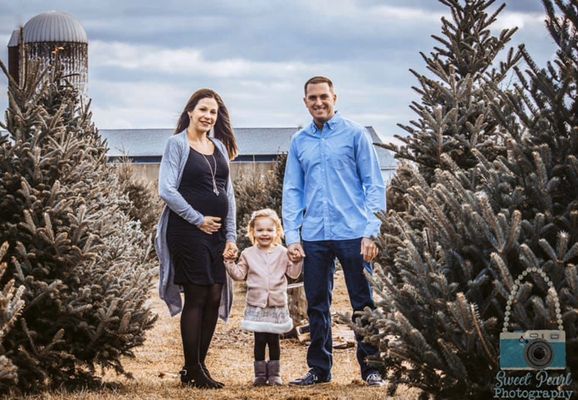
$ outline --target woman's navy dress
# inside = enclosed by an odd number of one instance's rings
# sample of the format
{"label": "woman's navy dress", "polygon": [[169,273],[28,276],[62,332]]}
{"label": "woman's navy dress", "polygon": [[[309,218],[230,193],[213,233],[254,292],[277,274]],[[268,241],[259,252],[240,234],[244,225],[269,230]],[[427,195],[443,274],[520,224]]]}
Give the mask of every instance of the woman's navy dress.
{"label": "woman's navy dress", "polygon": [[[218,232],[211,234],[204,233],[200,229],[183,219],[171,210],[169,216],[167,231],[167,242],[175,270],[174,283],[179,285],[188,284],[205,285],[224,284],[226,279],[223,255],[226,241],[224,223],[228,213],[228,201],[226,191],[229,173],[229,168],[226,160],[221,152],[215,146],[213,155],[204,155],[191,147],[178,190],[185,200],[196,210],[205,216],[221,217],[221,227]],[[216,195],[213,190],[213,183],[210,166],[215,172],[215,161],[216,165],[215,181],[220,195]]]}

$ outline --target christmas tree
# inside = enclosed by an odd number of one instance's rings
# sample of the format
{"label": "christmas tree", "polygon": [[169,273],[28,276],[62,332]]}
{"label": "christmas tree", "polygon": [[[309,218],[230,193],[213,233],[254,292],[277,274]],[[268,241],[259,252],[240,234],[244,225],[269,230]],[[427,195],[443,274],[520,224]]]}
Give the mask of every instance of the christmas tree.
{"label": "christmas tree", "polygon": [[[158,190],[154,184],[144,178],[138,176],[133,163],[128,157],[124,157],[113,165],[115,174],[118,176],[121,191],[127,195],[129,200],[127,207],[123,209],[130,217],[134,221],[139,222],[144,233],[150,237],[149,243],[153,243],[156,230],[157,223],[162,212],[162,202],[158,194]],[[155,256],[151,250],[151,257]]]}
{"label": "christmas tree", "polygon": [[[404,145],[387,144],[382,146],[394,152],[397,159],[413,161],[427,182],[432,182],[436,168],[451,169],[454,163],[462,169],[470,169],[478,163],[471,149],[482,151],[491,161],[499,154],[505,154],[503,139],[498,129],[499,122],[492,112],[491,107],[504,108],[507,104],[488,97],[486,88],[491,85],[499,85],[508,78],[508,74],[520,58],[520,54],[512,49],[505,54],[501,54],[517,29],[504,29],[497,36],[492,33],[490,28],[504,8],[504,4],[491,13],[490,8],[495,0],[476,0],[463,2],[459,0],[439,0],[450,8],[452,20],[442,17],[442,36],[431,35],[438,44],[430,54],[420,53],[429,72],[428,76],[410,68],[420,85],[413,88],[420,97],[420,102],[414,101],[410,107],[417,115],[417,120],[412,120],[409,125],[397,124],[410,135],[405,136],[395,135]],[[443,163],[441,158],[445,155],[450,157],[453,163]],[[502,55],[505,59],[498,63],[498,57]]]}
{"label": "christmas tree", "polygon": [[[424,133],[440,132],[442,117],[423,118],[419,130],[412,133],[399,153],[414,161],[418,167],[405,164],[404,173],[408,178],[404,187],[407,210],[381,215],[384,225],[380,243],[387,253],[379,259],[383,269],[371,280],[381,298],[375,311],[369,311],[357,322],[356,329],[382,351],[373,361],[389,372],[391,393],[401,383],[423,389],[423,397],[489,399],[498,369],[499,335],[505,321],[515,330],[558,329],[558,318],[562,320],[566,336],[567,365],[574,376],[578,373],[577,343],[578,279],[575,265],[578,254],[578,162],[578,133],[576,93],[578,74],[578,38],[576,31],[578,8],[575,2],[545,0],[547,15],[546,25],[558,46],[557,59],[541,70],[521,46],[520,53],[528,67],[526,71],[514,68],[518,82],[510,91],[500,85],[501,74],[488,73],[481,81],[476,101],[484,101],[483,121],[493,121],[477,133],[476,124],[460,117],[465,110],[448,111],[445,132],[473,131],[478,136],[491,132],[495,146],[486,141],[447,140],[456,145],[445,147]],[[492,1],[471,0],[462,7],[458,1],[441,1],[451,8],[454,20],[450,25],[483,37],[486,31],[477,29],[475,21],[488,21],[486,10]],[[414,108],[419,113],[430,106],[428,98],[438,92],[436,84],[424,89],[424,104]],[[448,48],[459,49],[458,38],[468,36],[463,33],[446,39]],[[468,9],[471,14],[470,24],[461,26],[457,17],[465,15]],[[515,292],[509,318],[505,319],[506,301]],[[525,281],[518,280],[516,276],[528,268],[534,268]],[[554,289],[538,275],[538,271],[545,272]],[[458,99],[447,99],[448,104],[459,104]],[[451,67],[447,70],[455,75],[459,69]],[[441,116],[445,107],[436,107]],[[456,153],[468,160],[455,159]]]}
{"label": "christmas tree", "polygon": [[[89,107],[63,76],[58,63],[46,71],[40,71],[39,67],[30,62],[20,85],[9,77],[9,105],[3,127],[8,134],[0,140],[0,243],[6,241],[11,245],[7,255],[15,261],[4,274],[4,279],[25,287],[22,298],[25,303],[21,316],[2,342],[6,357],[17,367],[19,390],[28,391],[63,385],[82,384],[96,381],[95,367],[114,369],[117,373],[126,374],[121,363],[121,356],[131,356],[134,348],[143,343],[145,331],[150,328],[156,319],[147,303],[155,270],[147,260],[148,244],[139,224],[124,212],[129,206],[129,198],[122,192],[118,178],[106,161],[106,147],[92,122]],[[7,77],[6,68],[0,64]]]}
{"label": "christmas tree", "polygon": [[[24,286],[14,287],[14,278],[3,285],[0,295],[0,343],[15,324],[24,305],[24,301],[21,298],[24,291]],[[17,370],[13,363],[5,354],[5,350],[0,347],[0,390],[5,390],[17,384]],[[2,261],[8,249],[8,245],[5,241],[0,247],[0,280],[1,280],[7,268],[7,263]]]}
{"label": "christmas tree", "polygon": [[[492,10],[493,0],[462,1],[458,0],[439,0],[450,10],[451,20],[442,16],[442,35],[431,35],[437,44],[429,55],[420,52],[429,74],[422,74],[413,69],[409,71],[417,78],[419,86],[412,88],[420,97],[420,101],[415,101],[409,106],[416,114],[417,118],[408,124],[397,124],[408,133],[408,136],[393,135],[404,144],[377,144],[393,152],[396,159],[400,160],[396,174],[388,188],[388,208],[406,212],[407,202],[403,197],[410,187],[423,183],[431,185],[437,169],[453,171],[457,166],[466,173],[462,177],[467,187],[475,187],[479,179],[474,166],[478,163],[473,150],[481,151],[490,161],[506,153],[505,140],[500,129],[500,122],[493,110],[498,107],[506,115],[510,113],[509,102],[496,99],[488,94],[488,89],[496,87],[507,90],[506,84],[511,78],[511,72],[522,56],[520,52],[506,47],[517,28],[504,29],[497,34],[492,33],[491,28],[504,8],[504,4]],[[423,226],[423,221],[414,213],[404,213],[407,223],[417,230]],[[393,255],[397,246],[397,240],[389,243],[392,248],[385,252],[387,259],[381,260],[388,264],[393,263]],[[384,231],[393,236],[401,234],[395,225],[384,221]],[[417,167],[420,178],[414,178],[412,170]]]}

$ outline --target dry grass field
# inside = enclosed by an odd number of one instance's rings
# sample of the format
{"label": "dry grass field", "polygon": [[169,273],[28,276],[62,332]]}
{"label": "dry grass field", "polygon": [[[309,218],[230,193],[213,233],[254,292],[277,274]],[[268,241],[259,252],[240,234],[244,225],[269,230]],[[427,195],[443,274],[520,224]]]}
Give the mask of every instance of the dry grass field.
{"label": "dry grass field", "polygon": [[[177,373],[182,365],[181,347],[179,331],[179,319],[169,317],[166,307],[153,290],[153,307],[160,317],[154,328],[148,332],[144,346],[136,350],[136,358],[124,360],[124,365],[135,377],[130,380],[108,373],[103,377],[106,384],[102,389],[71,392],[51,392],[22,398],[28,400],[37,399],[96,400],[137,399],[216,400],[223,399],[246,400],[250,399],[265,400],[281,399],[286,400],[343,400],[347,399],[380,400],[386,398],[385,388],[369,388],[361,381],[353,347],[334,351],[333,381],[329,384],[310,388],[297,388],[288,386],[255,388],[251,385],[253,377],[252,333],[242,331],[239,327],[244,308],[244,294],[237,288],[231,320],[226,325],[220,321],[208,356],[207,364],[214,378],[225,383],[226,387],[219,390],[201,390],[180,387]],[[285,383],[307,372],[306,357],[306,346],[295,339],[286,339],[281,342],[282,377]],[[339,312],[350,311],[343,276],[338,272],[336,276],[333,310]],[[345,326],[334,323],[334,342],[352,339],[352,332]],[[417,392],[412,390],[400,391],[395,399],[417,399]]]}

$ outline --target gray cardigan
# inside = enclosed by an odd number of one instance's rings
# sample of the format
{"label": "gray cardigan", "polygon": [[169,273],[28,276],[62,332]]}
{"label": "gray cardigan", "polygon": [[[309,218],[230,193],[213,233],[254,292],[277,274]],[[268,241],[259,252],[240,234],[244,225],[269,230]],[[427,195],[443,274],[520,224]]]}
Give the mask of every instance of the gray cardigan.
{"label": "gray cardigan", "polygon": [[[169,208],[193,225],[198,226],[204,222],[204,216],[192,207],[182,196],[178,191],[184,169],[190,150],[186,129],[184,131],[170,137],[166,145],[160,166],[159,177],[159,193],[162,200],[166,203],[158,224],[155,242],[155,246],[160,265],[159,295],[166,303],[172,317],[182,311],[181,286],[173,284],[174,271],[166,240],[166,235],[169,213]],[[229,207],[225,224],[226,240],[236,242],[236,204],[230,174],[227,186],[227,195]],[[226,321],[230,313],[233,299],[232,280],[226,273],[226,280],[223,288],[219,310],[219,317]],[[211,138],[219,151],[229,160],[228,153],[224,144],[215,138]]]}

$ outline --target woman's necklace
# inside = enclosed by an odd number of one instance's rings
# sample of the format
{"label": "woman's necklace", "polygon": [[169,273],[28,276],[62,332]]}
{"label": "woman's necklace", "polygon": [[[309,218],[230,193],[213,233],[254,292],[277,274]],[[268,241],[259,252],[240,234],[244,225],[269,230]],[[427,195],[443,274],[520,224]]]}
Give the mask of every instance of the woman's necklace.
{"label": "woman's necklace", "polygon": [[218,188],[216,183],[216,179],[217,165],[216,158],[214,157],[214,153],[211,155],[214,161],[214,170],[205,154],[201,153],[200,153],[206,161],[209,166],[211,175],[213,188],[213,191],[218,197],[219,193]]}
{"label": "woman's necklace", "polygon": [[[198,151],[203,157],[207,163],[209,167],[211,175],[212,181],[213,191],[217,197],[218,195],[219,197],[219,191],[216,182],[217,162],[215,157],[214,155],[215,151],[217,151],[216,147],[215,147],[212,155],[211,155],[214,161],[214,169],[210,162],[205,154],[199,151]],[[206,143],[211,142],[212,142],[208,137]],[[189,141],[191,141],[191,139],[189,136]]]}

